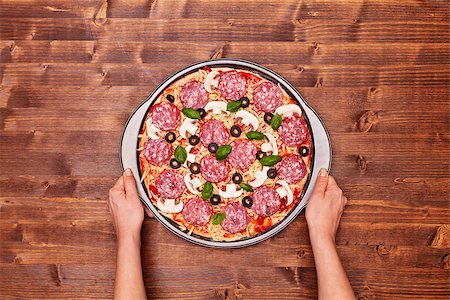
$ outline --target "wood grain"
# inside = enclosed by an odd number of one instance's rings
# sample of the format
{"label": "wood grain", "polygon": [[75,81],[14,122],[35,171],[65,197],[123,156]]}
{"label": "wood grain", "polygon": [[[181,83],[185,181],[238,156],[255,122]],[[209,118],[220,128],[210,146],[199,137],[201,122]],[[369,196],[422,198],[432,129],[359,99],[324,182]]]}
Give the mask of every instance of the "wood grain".
{"label": "wood grain", "polygon": [[[450,186],[449,59],[450,13],[447,1],[417,1],[357,0],[345,1],[235,0],[231,1],[65,0],[5,0],[0,2],[0,282],[0,298],[105,299],[112,298],[115,260],[115,236],[105,200],[109,189],[121,171],[118,153],[122,129],[130,114],[160,82],[179,69],[196,62],[220,57],[246,59],[269,67],[290,81],[320,115],[329,131],[333,148],[332,172],[349,200],[342,219],[336,242],[340,255],[358,299],[448,299],[450,295],[449,277],[450,263]],[[210,249],[193,245],[170,233],[155,220],[145,219],[142,232],[142,255],[147,293],[153,299],[316,299],[317,282],[304,214],[300,214],[293,223],[275,237],[255,246],[235,250]]]}

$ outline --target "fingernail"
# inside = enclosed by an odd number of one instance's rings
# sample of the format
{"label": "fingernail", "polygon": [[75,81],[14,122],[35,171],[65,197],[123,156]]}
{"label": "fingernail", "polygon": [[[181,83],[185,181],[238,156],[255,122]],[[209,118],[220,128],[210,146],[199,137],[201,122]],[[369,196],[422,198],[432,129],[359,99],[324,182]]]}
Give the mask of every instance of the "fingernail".
{"label": "fingernail", "polygon": [[127,168],[125,171],[125,175],[128,176],[132,176],[133,174],[130,168]]}
{"label": "fingernail", "polygon": [[323,169],[320,169],[319,174],[319,176],[324,177],[328,175],[328,173],[326,169],[325,168],[321,168]]}

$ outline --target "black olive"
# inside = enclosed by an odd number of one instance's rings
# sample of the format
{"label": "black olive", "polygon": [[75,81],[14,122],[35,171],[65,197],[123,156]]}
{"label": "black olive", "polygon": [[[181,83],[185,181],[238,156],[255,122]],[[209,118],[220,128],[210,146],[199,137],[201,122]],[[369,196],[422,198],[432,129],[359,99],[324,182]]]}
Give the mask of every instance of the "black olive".
{"label": "black olive", "polygon": [[175,99],[173,95],[169,94],[165,96],[167,97],[166,98],[168,101],[173,103]]}
{"label": "black olive", "polygon": [[267,173],[267,177],[272,179],[276,178],[277,174],[277,173],[276,169],[272,168],[268,170]]}
{"label": "black olive", "polygon": [[189,168],[190,168],[191,173],[194,174],[199,174],[200,172],[200,165],[198,163],[194,162],[195,163],[191,163]]}
{"label": "black olive", "polygon": [[217,149],[218,151],[219,146],[215,143],[212,143],[208,145],[208,150],[212,153],[216,153]]}
{"label": "black olive", "polygon": [[199,113],[202,120],[206,115],[207,114],[206,111],[202,108],[198,108],[197,110]]}
{"label": "black olive", "polygon": [[244,108],[245,108],[249,107],[250,101],[247,97],[243,97],[241,98],[240,99],[241,103],[241,107]]}
{"label": "black olive", "polygon": [[245,207],[250,208],[253,204],[253,199],[249,196],[245,196],[242,200],[242,205]]}
{"label": "black olive", "polygon": [[268,124],[270,124],[272,119],[274,115],[271,113],[265,113],[264,117],[264,121]]}
{"label": "black olive", "polygon": [[212,195],[210,199],[210,203],[213,205],[217,205],[220,204],[221,200],[221,197],[219,195],[215,194],[213,195]]}
{"label": "black olive", "polygon": [[189,140],[189,143],[194,146],[197,145],[200,141],[199,137],[196,135],[191,135],[188,140]]}
{"label": "black olive", "polygon": [[235,125],[231,127],[230,132],[231,136],[235,137],[239,137],[241,135],[242,131],[240,127],[236,125]]}
{"label": "black olive", "polygon": [[306,146],[302,146],[299,148],[299,152],[302,157],[304,157],[308,155],[309,153],[309,148]]}
{"label": "black olive", "polygon": [[242,175],[238,173],[234,173],[232,177],[232,179],[233,183],[237,184],[241,183],[243,178]]}
{"label": "black olive", "polygon": [[173,132],[168,132],[165,136],[165,140],[169,143],[173,143],[176,139],[176,134]]}
{"label": "black olive", "polygon": [[181,163],[179,162],[174,158],[173,157],[170,161],[169,165],[170,163],[170,165],[173,169],[177,169],[181,167]]}
{"label": "black olive", "polygon": [[257,151],[256,155],[256,159],[260,160],[261,159],[266,156],[266,153],[262,151]]}

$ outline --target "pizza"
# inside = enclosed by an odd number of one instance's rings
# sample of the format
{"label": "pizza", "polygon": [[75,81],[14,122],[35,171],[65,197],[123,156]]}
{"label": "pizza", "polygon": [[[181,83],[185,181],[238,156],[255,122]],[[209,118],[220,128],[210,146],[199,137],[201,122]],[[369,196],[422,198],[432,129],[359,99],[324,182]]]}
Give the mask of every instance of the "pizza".
{"label": "pizza", "polygon": [[279,84],[255,72],[242,68],[204,67],[176,80],[161,93],[150,106],[142,123],[138,138],[138,156],[141,180],[153,205],[160,214],[187,234],[213,241],[236,241],[250,238],[265,232],[280,223],[299,203],[310,177],[314,152],[309,121],[297,101]]}

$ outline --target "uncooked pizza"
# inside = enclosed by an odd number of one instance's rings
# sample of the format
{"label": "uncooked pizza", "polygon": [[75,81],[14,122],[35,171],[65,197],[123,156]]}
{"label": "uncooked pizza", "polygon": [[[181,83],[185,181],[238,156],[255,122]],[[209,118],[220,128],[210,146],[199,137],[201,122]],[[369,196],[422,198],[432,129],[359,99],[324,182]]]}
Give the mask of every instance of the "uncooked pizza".
{"label": "uncooked pizza", "polygon": [[227,68],[213,68],[205,67],[177,80],[161,93],[150,107],[141,128],[138,149],[141,177],[150,199],[161,215],[167,218],[188,234],[214,241],[233,241],[251,238],[268,230],[282,221],[298,204],[305,186],[310,177],[313,152],[310,127],[301,107],[279,84],[248,70]]}

